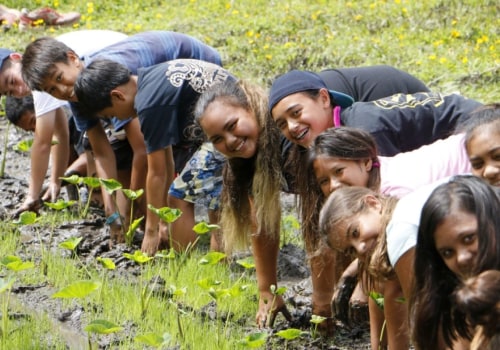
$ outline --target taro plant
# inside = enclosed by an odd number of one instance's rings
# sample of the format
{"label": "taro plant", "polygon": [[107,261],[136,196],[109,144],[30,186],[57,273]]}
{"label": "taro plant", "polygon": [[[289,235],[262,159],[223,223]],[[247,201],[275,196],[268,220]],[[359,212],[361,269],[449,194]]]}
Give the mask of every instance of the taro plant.
{"label": "taro plant", "polygon": [[317,337],[318,332],[317,331],[318,325],[322,323],[328,318],[321,316],[312,314],[310,322],[314,325],[311,332],[311,335],[313,339]]}
{"label": "taro plant", "polygon": [[9,326],[9,308],[10,296],[12,287],[16,280],[13,274],[24,270],[33,268],[34,264],[31,262],[23,262],[19,257],[15,256],[7,256],[0,260],[0,264],[6,268],[10,271],[5,278],[0,278],[0,294],[3,294],[2,306],[2,323],[0,331],[0,334],[2,338],[2,349],[6,349],[6,341],[10,333]]}
{"label": "taro plant", "polygon": [[102,286],[100,291],[99,300],[102,300],[102,296],[103,292],[105,289],[107,281],[107,275],[105,272],[105,270],[115,270],[116,266],[114,262],[109,258],[97,257],[96,259],[97,261],[103,268],[104,269],[102,273],[101,280],[101,286]]}
{"label": "taro plant", "polygon": [[[271,294],[272,292],[273,298],[271,303],[271,307],[269,309],[268,320],[271,320],[272,314],[276,300],[277,296],[281,296],[286,292],[287,288],[284,286],[277,288],[276,285],[271,285],[270,288]],[[264,302],[266,303],[269,301],[265,300]]]}
{"label": "taro plant", "polygon": [[245,338],[239,341],[239,344],[247,348],[258,348],[264,345],[265,345],[266,341],[269,336],[269,334],[265,332],[257,332],[246,336]]}
{"label": "taro plant", "polygon": [[276,335],[285,340],[285,349],[289,348],[288,347],[288,342],[292,340],[296,339],[305,334],[307,334],[298,329],[294,328],[287,328],[289,329],[282,330],[277,332]]}
{"label": "taro plant", "polygon": [[142,343],[148,346],[159,349],[166,347],[170,346],[169,345],[172,341],[172,336],[168,333],[164,333],[160,335],[159,333],[149,332],[151,333],[147,333],[139,335],[134,338],[134,341],[137,342]]}
{"label": "taro plant", "polygon": [[[47,275],[48,266],[47,255],[45,248],[44,243],[40,234],[38,227],[34,227],[40,246],[40,253],[41,255],[40,264],[43,275]],[[36,213],[31,211],[25,211],[19,215],[19,218],[12,223],[19,225],[32,225],[36,223],[39,219]]]}
{"label": "taro plant", "polygon": [[144,191],[143,188],[135,191],[130,189],[123,189],[122,191],[125,195],[130,201],[130,218],[129,220],[130,224],[126,233],[125,234],[125,241],[128,246],[131,246],[133,241],[134,235],[136,230],[144,219],[144,216],[133,220],[134,216],[134,202],[140,197],[141,197]]}
{"label": "taro plant", "polygon": [[76,250],[81,241],[82,241],[83,237],[72,237],[64,241],[59,244],[59,247],[66,249],[70,251],[73,258],[75,258],[88,276],[88,277],[92,278],[92,276],[88,270],[85,263],[81,260]]}
{"label": "taro plant", "polygon": [[172,226],[171,224],[177,220],[182,214],[182,212],[180,209],[172,208],[168,207],[156,208],[150,204],[148,204],[148,209],[155,213],[157,215],[158,215],[161,220],[167,224],[169,235],[169,243],[170,249],[173,249],[172,234],[171,235]]}
{"label": "taro plant", "polygon": [[[149,290],[148,286],[144,281],[144,270],[143,265],[148,262],[152,260],[153,258],[144,253],[139,250],[135,250],[134,254],[124,253],[123,255],[124,257],[137,263],[141,266],[141,270],[139,280],[140,299],[141,313],[141,317],[145,317],[150,299],[154,290],[154,286]],[[155,281],[156,284],[156,278]]]}
{"label": "taro plant", "polygon": [[92,333],[97,334],[109,334],[117,332],[122,330],[124,328],[112,322],[106,320],[98,319],[90,322],[84,329],[88,334],[88,340],[89,350],[93,350],[91,336]]}

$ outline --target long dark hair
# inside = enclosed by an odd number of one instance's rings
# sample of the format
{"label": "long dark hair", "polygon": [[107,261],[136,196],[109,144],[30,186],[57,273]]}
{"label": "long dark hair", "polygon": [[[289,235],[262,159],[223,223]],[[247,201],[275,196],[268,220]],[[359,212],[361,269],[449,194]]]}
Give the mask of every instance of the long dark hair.
{"label": "long dark hair", "polygon": [[465,320],[465,314],[453,306],[452,293],[460,283],[459,278],[447,267],[436,248],[434,234],[439,224],[450,214],[451,210],[459,209],[472,214],[476,216],[478,225],[478,252],[474,272],[475,274],[488,269],[500,269],[500,202],[500,197],[498,189],[490,186],[480,178],[470,175],[455,176],[451,181],[436,187],[422,209],[415,253],[414,269],[415,273],[414,285],[410,299],[410,305],[413,324],[413,338],[415,346],[419,349],[430,349],[437,348],[440,329],[447,345],[451,347],[454,340],[459,336],[470,339],[471,331]]}

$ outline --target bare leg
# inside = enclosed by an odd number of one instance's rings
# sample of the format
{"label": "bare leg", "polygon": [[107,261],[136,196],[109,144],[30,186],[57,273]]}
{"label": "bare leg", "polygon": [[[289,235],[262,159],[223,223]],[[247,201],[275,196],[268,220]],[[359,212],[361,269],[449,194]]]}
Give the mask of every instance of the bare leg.
{"label": "bare leg", "polygon": [[[218,230],[213,230],[211,233],[210,250],[213,251],[219,251],[219,252],[223,251],[223,246],[221,230],[217,229]],[[208,210],[209,223],[212,224],[219,224],[220,214],[221,213],[217,210]]]}
{"label": "bare leg", "polygon": [[171,208],[176,208],[182,210],[182,215],[175,221],[171,225],[171,233],[170,231],[172,246],[176,251],[182,251],[186,249],[188,245],[194,243],[197,237],[196,233],[192,230],[195,223],[194,204],[169,195],[168,198],[168,206]]}

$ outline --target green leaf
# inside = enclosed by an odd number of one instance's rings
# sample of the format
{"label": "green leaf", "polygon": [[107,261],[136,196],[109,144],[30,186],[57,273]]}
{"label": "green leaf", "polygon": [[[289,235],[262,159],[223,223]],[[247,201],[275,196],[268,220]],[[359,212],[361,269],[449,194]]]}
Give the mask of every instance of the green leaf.
{"label": "green leaf", "polygon": [[136,230],[144,219],[144,216],[141,217],[136,219],[129,225],[129,228],[125,235],[127,240],[128,241],[132,241],[133,235],[134,234]]}
{"label": "green leaf", "polygon": [[76,185],[83,181],[82,177],[79,176],[75,174],[72,175],[68,177],[62,177],[58,178],[69,183],[75,185]]}
{"label": "green leaf", "polygon": [[15,281],[14,277],[7,280],[2,278],[0,278],[0,293],[2,293],[8,290],[10,290]]}
{"label": "green leaf", "polygon": [[157,215],[165,222],[167,223],[171,223],[175,221],[182,215],[182,211],[179,209],[175,208],[163,207],[158,209],[149,204],[148,205],[148,209],[152,211]]}
{"label": "green leaf", "polygon": [[139,198],[144,192],[144,190],[142,189],[134,190],[136,191],[129,189],[122,189],[123,192],[127,198],[133,201]]}
{"label": "green leaf", "polygon": [[32,268],[34,267],[34,263],[33,262],[29,262],[15,261],[17,262],[12,262],[6,265],[6,269],[7,268],[12,271],[20,271]]}
{"label": "green leaf", "polygon": [[288,329],[279,331],[275,334],[282,338],[288,340],[293,340],[301,336],[303,332],[299,329],[291,328]]}
{"label": "green leaf", "polygon": [[64,199],[59,199],[58,201],[53,203],[51,202],[44,202],[44,206],[45,205],[52,209],[57,210],[59,211],[67,208],[75,204],[77,202],[73,200],[68,201],[62,200]]}
{"label": "green leaf", "polygon": [[83,177],[81,181],[88,187],[93,189],[99,187],[101,183],[100,182],[98,178],[94,177]]}
{"label": "green leaf", "polygon": [[257,332],[259,333],[254,333],[247,336],[241,341],[240,340],[240,344],[246,347],[251,348],[257,348],[263,346],[266,342],[267,339],[269,335],[267,333],[263,332]]}
{"label": "green leaf", "polygon": [[59,244],[59,247],[73,251],[74,251],[80,242],[82,241],[83,237],[72,237],[64,241]]}
{"label": "green leaf", "polygon": [[14,147],[15,150],[23,152],[28,152],[31,148],[33,143],[33,139],[26,139],[28,140],[23,140],[21,141],[17,144]]}
{"label": "green leaf", "polygon": [[85,297],[100,287],[100,283],[95,282],[91,281],[78,281],[73,283],[68,286],[63,288],[57,292],[52,295],[52,298],[83,298]]}
{"label": "green leaf", "polygon": [[168,252],[168,254],[166,250],[163,250],[155,254],[155,258],[158,257],[158,258],[171,259],[175,259],[176,255],[174,248],[170,248],[170,249]]}
{"label": "green leaf", "polygon": [[143,343],[149,346],[155,347],[158,348],[163,345],[164,345],[165,339],[164,340],[165,335],[162,336],[156,333],[150,332],[152,333],[148,333],[141,335],[139,335],[134,338],[134,341]]}
{"label": "green leaf", "polygon": [[238,261],[235,262],[246,269],[250,269],[255,268],[255,262],[253,257],[251,256],[248,257],[243,259],[236,260]]}
{"label": "green leaf", "polygon": [[206,222],[202,221],[194,226],[193,229],[194,232],[201,235],[201,234],[205,234],[213,230],[219,229],[220,227],[219,225],[211,224],[207,224]]}
{"label": "green leaf", "polygon": [[95,320],[89,323],[84,329],[86,331],[90,333],[105,334],[109,334],[117,332],[122,330],[124,328],[112,322],[106,320],[98,319],[100,320]]}
{"label": "green leaf", "polygon": [[226,254],[219,252],[214,251],[206,254],[199,260],[199,264],[202,265],[214,265],[218,263],[218,262],[226,257]]}
{"label": "green leaf", "polygon": [[216,289],[212,287],[212,288],[209,289],[208,293],[210,296],[216,300],[218,300],[223,297],[231,296],[231,292],[229,289],[225,288]]}
{"label": "green leaf", "polygon": [[369,297],[373,299],[378,307],[383,310],[384,308],[384,296],[380,293],[373,291],[372,290],[369,294]]}
{"label": "green leaf", "polygon": [[25,225],[29,225],[34,224],[37,220],[37,214],[34,212],[30,211],[26,211],[22,213],[21,213],[18,220],[14,221],[15,224]]}
{"label": "green leaf", "polygon": [[168,289],[169,293],[174,296],[180,296],[185,295],[187,291],[187,287],[179,288],[178,288],[174,285],[170,285],[170,286]]}
{"label": "green leaf", "polygon": [[276,289],[276,285],[271,285],[270,288],[272,294],[280,296],[284,294],[286,292],[287,288],[284,286],[277,288]]}
{"label": "green leaf", "polygon": [[107,258],[97,257],[97,259],[96,260],[105,268],[109,270],[113,270],[117,267],[116,266],[112,260],[113,259]]}
{"label": "green leaf", "polygon": [[106,192],[111,195],[116,191],[122,189],[122,187],[121,183],[114,179],[104,179],[100,178],[99,180],[101,184],[104,188]]}
{"label": "green leaf", "polygon": [[322,316],[312,314],[310,322],[314,324],[320,324],[324,322],[327,318]]}
{"label": "green leaf", "polygon": [[135,254],[123,253],[123,256],[130,260],[132,260],[136,262],[137,263],[142,264],[149,261],[153,259],[153,257],[151,257],[147,254],[139,250],[137,250],[133,253]]}
{"label": "green leaf", "polygon": [[196,283],[202,288],[206,290],[210,289],[212,287],[220,285],[223,282],[210,278],[203,278],[205,279],[198,280]]}

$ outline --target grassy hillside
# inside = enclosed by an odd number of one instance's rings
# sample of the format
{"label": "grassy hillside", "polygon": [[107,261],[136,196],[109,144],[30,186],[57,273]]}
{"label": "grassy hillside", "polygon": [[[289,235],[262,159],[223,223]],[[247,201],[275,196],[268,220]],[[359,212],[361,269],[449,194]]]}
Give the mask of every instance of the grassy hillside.
{"label": "grassy hillside", "polygon": [[[54,2],[36,1],[37,6],[49,5],[63,11],[78,10],[83,16],[78,29],[112,29],[131,34],[141,31],[158,29],[178,31],[192,35],[219,49],[228,68],[237,75],[268,86],[273,77],[292,68],[319,70],[324,68],[384,64],[389,64],[408,71],[429,84],[435,91],[459,91],[466,96],[486,102],[500,101],[499,77],[500,53],[500,6],[496,0],[420,0],[359,0],[353,1],[299,0],[277,1],[273,0],[231,1],[203,0],[161,1],[157,0],[125,1],[104,0],[93,2],[63,0]],[[32,39],[40,36],[61,34],[74,28],[45,28],[41,27],[20,32],[16,27],[2,35],[2,45],[20,50]],[[33,1],[11,0],[3,3],[8,6],[34,8]]]}

